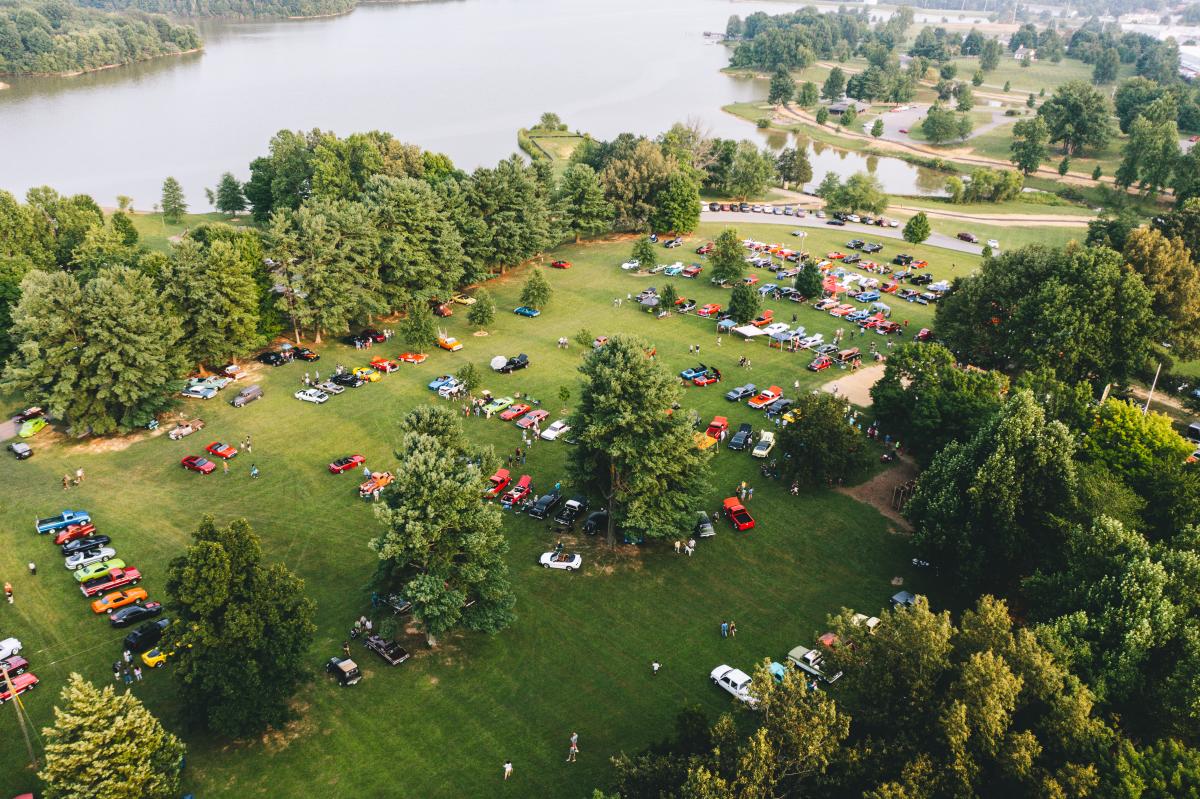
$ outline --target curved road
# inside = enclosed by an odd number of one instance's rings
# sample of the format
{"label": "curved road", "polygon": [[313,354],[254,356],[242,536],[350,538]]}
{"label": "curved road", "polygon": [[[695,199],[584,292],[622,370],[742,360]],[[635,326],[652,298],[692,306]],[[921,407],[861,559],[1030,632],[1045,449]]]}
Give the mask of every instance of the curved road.
{"label": "curved road", "polygon": [[[751,224],[769,224],[793,227],[807,227],[840,230],[870,238],[885,238],[902,240],[902,228],[882,228],[878,226],[847,222],[844,227],[826,226],[826,220],[817,218],[810,214],[800,218],[749,212],[715,212],[704,210],[701,214],[701,221],[725,223],[734,225]],[[933,233],[923,244],[980,256],[982,249],[981,245],[967,243],[945,234]]]}

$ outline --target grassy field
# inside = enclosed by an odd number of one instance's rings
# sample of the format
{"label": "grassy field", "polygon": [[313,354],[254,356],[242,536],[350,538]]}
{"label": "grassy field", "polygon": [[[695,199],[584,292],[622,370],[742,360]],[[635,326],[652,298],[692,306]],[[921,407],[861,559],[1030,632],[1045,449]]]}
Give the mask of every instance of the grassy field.
{"label": "grassy field", "polygon": [[129,216],[143,243],[152,250],[166,252],[170,245],[170,240],[181,235],[186,231],[208,222],[220,222],[236,225],[244,224],[246,217],[232,218],[226,214],[214,212],[199,214],[186,214],[177,224],[169,224],[164,221],[161,213],[149,213],[140,211]]}
{"label": "grassy field", "polygon": [[[1088,149],[1083,155],[1071,157],[1071,172],[1090,175],[1095,166],[1099,165],[1104,175],[1113,176],[1122,159],[1122,149],[1128,137],[1118,134],[1112,137],[1107,147],[1100,150]],[[979,155],[1006,160],[1011,156],[1012,125],[1004,125],[968,140],[972,150]],[[1054,148],[1044,163],[1045,166],[1056,167],[1063,155]]]}
{"label": "grassy field", "polygon": [[[1001,58],[997,69],[985,74],[984,84],[980,87],[981,91],[1002,91],[1005,83],[1010,83],[1010,93],[1014,95],[1013,102],[1019,102],[1031,92],[1037,94],[1044,88],[1048,96],[1059,86],[1073,80],[1081,80],[1090,84],[1092,79],[1093,66],[1073,58],[1064,58],[1058,65],[1047,61],[1035,61],[1025,68],[1006,51]],[[955,80],[969,80],[979,67],[979,57],[960,57],[952,61],[959,69]],[[1121,65],[1119,80],[1130,76],[1134,73],[1132,65]]]}
{"label": "grassy field", "polygon": [[[712,324],[695,317],[657,318],[611,301],[665,278],[632,276],[617,269],[632,245],[626,240],[565,248],[555,253],[576,263],[569,271],[547,270],[556,295],[544,314],[533,321],[502,312],[488,337],[471,336],[460,311],[446,325],[466,346],[314,407],[291,399],[307,366],[254,367],[248,380],[264,385],[265,399],[235,410],[220,398],[180,406],[180,416],[202,415],[208,429],[176,443],[161,430],[112,441],[72,442],[47,429],[32,441],[37,455],[24,463],[0,458],[0,520],[9,536],[0,556],[0,575],[15,585],[16,605],[4,608],[1,635],[19,637],[42,683],[25,701],[37,726],[49,724],[59,689],[72,670],[106,683],[123,634],[92,615],[47,539],[31,532],[31,519],[67,508],[87,509],[127,563],[143,570],[152,597],[162,597],[165,566],[184,547],[201,514],[251,519],[269,555],[300,573],[318,604],[319,633],[311,655],[314,679],[296,698],[297,722],[257,740],[228,744],[189,734],[187,787],[199,796],[581,796],[607,781],[609,755],[639,748],[667,734],[682,703],[697,702],[713,715],[730,705],[705,677],[722,661],[743,667],[814,638],[826,614],[846,605],[873,612],[886,602],[896,575],[918,591],[923,585],[908,569],[906,545],[875,510],[833,491],[792,498],[782,486],[761,478],[753,458],[724,450],[716,456],[708,512],[743,478],[757,489],[750,506],[759,526],[746,535],[723,528],[691,558],[676,557],[665,544],[609,551],[593,540],[567,538],[586,557],[583,571],[574,575],[535,568],[536,557],[554,543],[547,528],[523,516],[506,519],[512,577],[519,600],[517,624],[496,637],[453,635],[434,653],[412,638],[413,660],[394,670],[355,645],[367,679],[354,689],[338,689],[317,672],[326,657],[337,652],[353,619],[369,609],[364,586],[374,566],[366,542],[379,531],[368,505],[357,498],[355,475],[331,476],[324,464],[343,454],[360,451],[374,468],[403,469],[403,454],[394,454],[397,418],[415,404],[434,401],[426,382],[471,360],[488,374],[486,386],[498,394],[525,391],[557,413],[559,385],[575,386],[581,348],[556,349],[556,338],[587,328],[595,334],[638,332],[656,343],[659,355],[673,371],[693,364],[688,344],[702,345],[702,359],[728,374],[724,385],[688,389],[686,401],[707,419],[716,414],[762,426],[762,415],[721,399],[725,390],[743,380],[811,389],[830,377],[805,371],[808,359],[727,338],[718,349]],[[179,459],[216,439],[235,443],[252,434],[255,451],[234,458],[231,473],[204,477],[179,469]],[[567,443],[538,442],[526,466],[540,488],[562,477]],[[158,670],[135,690],[171,728],[179,730],[169,674]],[[21,746],[9,745],[0,756],[0,795],[32,789]],[[468,434],[507,452],[521,441],[511,423],[467,419]],[[946,279],[976,268],[978,258],[906,245]],[[373,354],[396,355],[399,345],[364,353],[326,342],[318,368],[327,375],[337,362],[358,366]],[[776,314],[830,334],[838,321],[807,306],[780,303]],[[527,351],[533,366],[511,377],[488,372],[490,357]],[[704,281],[669,278],[684,296],[723,302],[729,293]],[[502,309],[515,306],[523,277],[520,269],[491,285]],[[806,242],[813,251],[840,248],[849,234],[815,229]],[[914,328],[929,323],[932,309],[893,302]],[[786,240],[789,227],[756,225],[743,231],[760,239]],[[87,473],[83,486],[63,492],[60,476],[81,466]],[[570,732],[581,734],[579,763],[563,764]],[[1,724],[10,743],[19,737],[13,712],[4,706]],[[735,618],[742,635],[722,641],[716,627]],[[515,780],[502,784],[500,766],[509,757],[516,766]],[[754,371],[743,374],[735,364],[741,354],[752,356]],[[648,672],[652,658],[665,664],[657,679]],[[709,225],[696,239],[712,238],[719,230]],[[253,463],[263,472],[257,481],[247,477]]]}

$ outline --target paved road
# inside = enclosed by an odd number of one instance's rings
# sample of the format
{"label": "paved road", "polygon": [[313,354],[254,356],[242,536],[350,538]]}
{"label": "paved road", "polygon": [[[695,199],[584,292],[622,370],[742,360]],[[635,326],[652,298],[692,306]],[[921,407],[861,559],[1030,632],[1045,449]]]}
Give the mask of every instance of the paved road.
{"label": "paved road", "polygon": [[[701,221],[726,223],[735,226],[741,226],[747,224],[771,224],[788,226],[792,228],[803,227],[822,228],[830,230],[839,230],[866,238],[877,238],[902,239],[901,228],[885,228],[848,222],[844,227],[826,226],[826,220],[816,218],[810,214],[800,218],[754,213],[728,212],[713,212],[705,210],[701,215]],[[927,245],[977,255],[981,254],[981,245],[973,245],[944,234],[933,233],[925,243]]]}

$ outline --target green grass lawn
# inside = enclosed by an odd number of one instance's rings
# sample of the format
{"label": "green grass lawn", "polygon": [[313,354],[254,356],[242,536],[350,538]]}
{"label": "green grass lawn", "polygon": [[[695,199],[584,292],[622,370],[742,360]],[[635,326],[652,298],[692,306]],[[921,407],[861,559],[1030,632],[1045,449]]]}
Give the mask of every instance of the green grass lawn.
{"label": "green grass lawn", "polygon": [[186,214],[176,225],[164,222],[161,212],[145,213],[139,211],[130,216],[142,243],[152,250],[165,253],[170,245],[170,240],[181,235],[186,231],[208,222],[220,222],[236,225],[244,224],[247,217],[233,218],[226,214],[214,212],[199,214]]}
{"label": "green grass lawn", "polygon": [[[1122,159],[1122,150],[1128,137],[1118,134],[1111,138],[1109,143],[1103,150],[1089,149],[1081,155],[1072,157],[1070,164],[1071,172],[1089,176],[1097,164],[1101,167],[1103,174],[1110,177],[1114,174]],[[1011,156],[1012,125],[1004,125],[969,140],[970,147],[980,155],[1006,160]],[[1063,154],[1053,149],[1043,165],[1052,168],[1056,167]]]}
{"label": "green grass lawn", "polygon": [[[232,744],[189,734],[187,788],[200,796],[582,796],[607,782],[611,754],[636,750],[669,733],[673,715],[686,702],[697,702],[714,715],[731,704],[706,680],[709,670],[723,661],[745,668],[815,637],[826,615],[845,605],[875,612],[894,591],[890,578],[903,575],[906,588],[924,587],[907,566],[907,547],[875,510],[832,491],[792,498],[783,487],[761,478],[750,456],[722,450],[714,460],[714,487],[703,508],[709,511],[743,478],[757,489],[750,508],[759,521],[755,531],[739,535],[724,527],[689,560],[660,545],[609,551],[593,539],[567,538],[586,559],[581,573],[546,572],[533,563],[554,541],[544,524],[508,516],[509,561],[518,601],[516,625],[497,636],[453,635],[434,653],[412,638],[413,660],[394,669],[355,645],[366,679],[354,689],[338,689],[318,672],[325,658],[337,652],[353,619],[369,608],[364,586],[375,563],[365,543],[379,531],[368,505],[357,498],[357,475],[330,476],[324,466],[335,457],[359,451],[373,468],[404,469],[403,453],[395,453],[397,419],[414,405],[435,400],[424,384],[470,360],[487,373],[486,387],[496,393],[527,392],[557,413],[559,385],[576,392],[580,345],[559,351],[553,342],[586,327],[596,335],[630,331],[648,337],[670,370],[694,364],[687,345],[702,345],[702,359],[727,373],[725,384],[687,390],[686,401],[707,419],[717,413],[762,427],[762,415],[722,399],[723,392],[741,381],[813,388],[832,376],[805,371],[807,359],[726,337],[718,349],[712,324],[695,317],[657,318],[611,300],[675,279],[680,295],[723,303],[729,294],[704,280],[632,276],[619,270],[631,240],[565,247],[553,254],[575,262],[568,271],[546,270],[556,295],[541,317],[531,320],[502,312],[488,337],[472,337],[461,309],[445,325],[466,344],[460,353],[434,352],[428,361],[315,407],[292,399],[307,365],[251,369],[267,396],[241,410],[228,406],[229,390],[217,398],[180,405],[180,415],[205,417],[208,429],[176,443],[161,430],[118,441],[70,442],[47,430],[37,436],[32,460],[0,459],[0,521],[9,538],[0,553],[0,574],[15,586],[16,604],[5,609],[2,636],[18,636],[42,684],[25,699],[36,726],[49,724],[58,692],[72,670],[105,684],[124,635],[93,616],[47,538],[32,533],[32,519],[68,508],[87,509],[126,562],[143,570],[150,595],[161,600],[167,562],[181,551],[201,514],[248,518],[262,537],[266,553],[300,573],[318,604],[318,635],[311,656],[314,678],[296,697],[297,722],[260,739]],[[255,451],[235,457],[231,474],[202,477],[179,468],[179,459],[218,439],[235,443],[252,434]],[[1,708],[9,745],[0,756],[0,795],[33,788],[11,709]],[[180,730],[168,667],[148,675],[135,690],[171,729]],[[526,466],[541,489],[563,476],[567,443],[538,442]],[[521,441],[513,424],[471,418],[465,422],[470,437],[508,452]],[[949,278],[976,268],[975,257],[905,244],[904,250],[930,260],[933,274]],[[354,367],[376,354],[397,355],[401,346],[379,346],[369,354],[326,342],[318,368],[327,375],[338,361]],[[829,334],[840,322],[807,306],[784,302],[776,314]],[[532,367],[511,377],[487,371],[492,356],[528,352]],[[502,310],[516,305],[523,276],[519,270],[491,285]],[[812,230],[805,246],[817,252],[843,247],[847,232]],[[787,240],[788,226],[753,225],[741,231],[758,239]],[[895,316],[927,325],[933,310],[898,302]],[[83,486],[63,492],[60,476],[82,466],[88,476]],[[581,734],[579,763],[563,764],[570,732]],[[717,625],[735,618],[742,635],[722,641]],[[516,766],[514,781],[501,783],[501,765],[509,757]],[[754,360],[749,374],[735,366],[742,353]],[[657,679],[648,672],[653,658],[665,664]],[[719,229],[708,225],[695,239],[712,239]],[[691,260],[690,249],[660,254]],[[247,477],[251,463],[262,469],[260,480]],[[901,246],[885,239],[888,258]]]}
{"label": "green grass lawn", "polygon": [[[1005,83],[1009,81],[1014,103],[1024,99],[1018,95],[1027,95],[1031,92],[1037,94],[1044,88],[1048,96],[1059,86],[1073,80],[1081,80],[1091,84],[1093,67],[1077,59],[1065,57],[1058,65],[1047,61],[1035,61],[1025,68],[1006,51],[1001,57],[997,69],[985,74],[984,83],[979,90],[1002,91]],[[979,57],[963,57],[952,60],[958,67],[957,80],[969,80],[979,67]],[[1133,75],[1133,66],[1121,65],[1119,80]]]}
{"label": "green grass lawn", "polygon": [[956,213],[988,215],[997,214],[1018,214],[1060,216],[1096,216],[1090,208],[1060,200],[1058,204],[1032,202],[1019,198],[1009,201],[994,203],[951,203],[948,199],[935,197],[913,196],[895,197],[896,202],[909,206]]}

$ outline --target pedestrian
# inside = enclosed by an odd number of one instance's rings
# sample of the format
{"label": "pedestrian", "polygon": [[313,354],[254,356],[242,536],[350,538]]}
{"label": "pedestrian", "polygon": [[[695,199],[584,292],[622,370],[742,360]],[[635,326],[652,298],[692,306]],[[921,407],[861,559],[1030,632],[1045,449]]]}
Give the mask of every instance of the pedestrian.
{"label": "pedestrian", "polygon": [[576,762],[576,758],[578,753],[578,735],[576,732],[572,732],[569,742],[569,750],[566,762]]}
{"label": "pedestrian", "polygon": [[731,620],[729,623],[729,637],[735,637],[737,628],[735,622]]}
{"label": "pedestrian", "polygon": [[227,459],[222,459],[223,474],[228,475],[230,471],[229,464]]}
{"label": "pedestrian", "polygon": [[84,472],[83,468],[78,468],[76,471],[76,480],[77,484],[84,482]]}
{"label": "pedestrian", "polygon": [[800,387],[800,382],[798,379],[794,381],[794,390],[799,391]]}
{"label": "pedestrian", "polygon": [[370,478],[371,472],[368,466],[364,465],[363,470],[363,476],[366,478]]}
{"label": "pedestrian", "polygon": [[909,326],[909,320],[905,319],[903,321],[903,327],[906,328]]}
{"label": "pedestrian", "polygon": [[688,543],[687,541],[687,546],[694,550],[697,544],[694,538],[689,538]]}
{"label": "pedestrian", "polygon": [[63,475],[62,482],[63,490],[69,489],[71,481],[70,475]]}
{"label": "pedestrian", "polygon": [[729,631],[729,623],[723,620],[720,627],[721,631],[721,637],[724,638],[728,637]]}
{"label": "pedestrian", "polygon": [[126,648],[123,652],[123,658],[126,665],[132,663],[132,652]]}
{"label": "pedestrian", "polygon": [[513,772],[513,766],[510,760],[506,760],[503,767],[504,779],[506,781],[510,778]]}
{"label": "pedestrian", "polygon": [[661,663],[658,660],[652,661],[652,675],[656,676],[659,671],[661,667]]}
{"label": "pedestrian", "polygon": [[142,670],[140,666],[135,665],[133,672],[135,677],[136,681],[142,681],[143,677],[142,676]]}
{"label": "pedestrian", "polygon": [[313,379],[316,384],[320,381],[320,377],[319,370],[314,370],[314,375]]}
{"label": "pedestrian", "polygon": [[753,498],[754,491],[753,487],[748,487],[746,497],[747,501]]}
{"label": "pedestrian", "polygon": [[130,669],[127,667],[122,670],[122,676],[125,683],[128,686],[132,684],[133,677]]}
{"label": "pedestrian", "polygon": [[520,459],[521,465],[525,465],[526,461],[526,454],[525,450],[521,450]]}
{"label": "pedestrian", "polygon": [[348,641],[344,641],[342,649],[345,657],[350,659],[350,646]]}
{"label": "pedestrian", "polygon": [[691,557],[694,551],[694,542],[690,542],[684,547],[684,551],[688,557]]}
{"label": "pedestrian", "polygon": [[718,523],[719,523],[719,521],[720,515],[718,511],[714,511],[713,516],[713,521],[714,525]]}
{"label": "pedestrian", "polygon": [[252,467],[250,471],[250,475],[252,479],[257,479],[259,475],[259,470],[256,465],[252,465]]}
{"label": "pedestrian", "polygon": [[115,661],[113,664],[114,681],[118,681],[120,678],[121,669],[121,665],[119,661]]}
{"label": "pedestrian", "polygon": [[7,601],[10,604],[14,604],[14,596],[13,589],[11,583],[5,582],[4,586],[4,590]]}
{"label": "pedestrian", "polygon": [[700,354],[700,346],[698,343],[695,347],[695,354],[698,355]]}
{"label": "pedestrian", "polygon": [[380,499],[381,493],[381,489],[377,487],[372,491],[373,497],[373,501],[377,503]]}
{"label": "pedestrian", "polygon": [[28,564],[28,568],[31,575],[36,575],[36,563],[31,560]]}
{"label": "pedestrian", "polygon": [[364,625],[366,634],[369,636],[373,633],[373,623],[371,619],[364,617]]}
{"label": "pedestrian", "polygon": [[716,344],[718,347],[722,346],[722,337],[718,335],[716,340]]}
{"label": "pedestrian", "polygon": [[674,549],[676,554],[680,554],[682,542],[677,539],[674,543]]}
{"label": "pedestrian", "polygon": [[694,351],[694,345],[690,344],[689,345],[689,354],[692,354]]}

